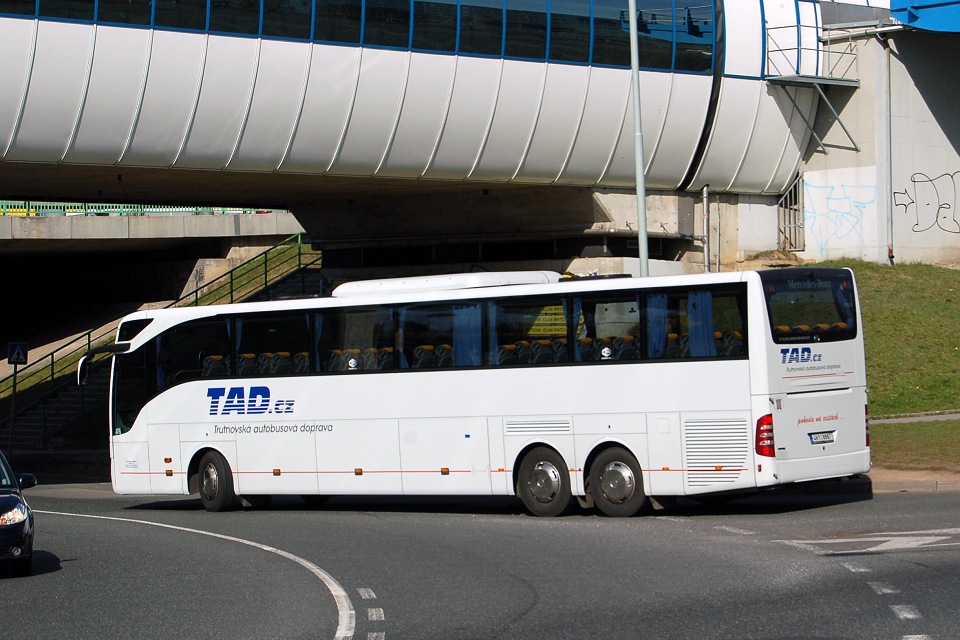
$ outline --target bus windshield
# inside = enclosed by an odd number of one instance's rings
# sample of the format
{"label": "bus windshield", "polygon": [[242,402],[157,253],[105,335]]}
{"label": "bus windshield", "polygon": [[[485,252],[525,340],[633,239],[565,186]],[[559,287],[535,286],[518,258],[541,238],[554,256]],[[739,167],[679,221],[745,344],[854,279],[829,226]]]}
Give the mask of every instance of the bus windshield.
{"label": "bus windshield", "polygon": [[760,272],[771,331],[776,344],[822,342],[856,339],[857,333],[855,293],[852,272],[845,270],[812,268],[796,270]]}

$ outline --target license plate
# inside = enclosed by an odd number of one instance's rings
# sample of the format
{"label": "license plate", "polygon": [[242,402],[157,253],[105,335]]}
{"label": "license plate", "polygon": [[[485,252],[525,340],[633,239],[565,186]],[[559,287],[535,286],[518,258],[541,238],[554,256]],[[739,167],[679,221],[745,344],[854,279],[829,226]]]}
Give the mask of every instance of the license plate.
{"label": "license plate", "polygon": [[809,433],[811,444],[817,445],[820,444],[827,444],[835,442],[835,431],[829,431],[827,432]]}

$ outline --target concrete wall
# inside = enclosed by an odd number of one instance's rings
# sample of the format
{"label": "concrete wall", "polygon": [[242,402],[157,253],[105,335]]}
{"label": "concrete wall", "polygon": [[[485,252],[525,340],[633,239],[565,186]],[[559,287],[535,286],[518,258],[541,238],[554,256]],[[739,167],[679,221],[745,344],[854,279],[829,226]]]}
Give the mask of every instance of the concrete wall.
{"label": "concrete wall", "polygon": [[960,218],[957,214],[957,179],[960,174],[960,124],[955,109],[960,97],[960,86],[953,82],[955,61],[960,53],[960,41],[956,37],[932,33],[898,32],[888,35],[886,42],[875,37],[857,38],[860,78],[859,89],[830,88],[827,95],[853,139],[853,143],[823,104],[818,112],[817,131],[822,134],[824,149],[812,145],[801,171],[805,179],[803,196],[806,248],[800,257],[813,260],[847,257],[885,263],[891,251],[897,262],[935,262],[960,258]]}
{"label": "concrete wall", "polygon": [[743,259],[755,254],[776,249],[778,245],[778,220],[777,199],[767,196],[742,195],[739,199],[736,213],[737,217],[737,236],[736,259]]}
{"label": "concrete wall", "polygon": [[[727,267],[756,253],[776,250],[778,238],[777,197],[726,193],[700,192],[648,192],[646,210],[648,235],[652,238],[683,238],[686,242],[674,261],[661,260],[657,269],[665,269],[664,273],[692,273],[705,271],[707,260],[711,271],[716,271],[718,261]],[[608,228],[634,230],[637,225],[636,197],[633,193],[599,191],[593,196],[596,203],[610,222],[603,225]],[[705,224],[709,230],[708,261],[704,254],[704,233]],[[704,220],[704,196],[709,202],[709,220]]]}

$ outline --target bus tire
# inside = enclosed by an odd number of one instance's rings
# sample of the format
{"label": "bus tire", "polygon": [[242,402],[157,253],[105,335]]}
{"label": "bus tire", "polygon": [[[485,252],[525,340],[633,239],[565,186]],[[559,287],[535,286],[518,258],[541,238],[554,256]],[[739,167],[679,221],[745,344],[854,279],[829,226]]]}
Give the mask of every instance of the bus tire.
{"label": "bus tire", "polygon": [[649,509],[650,501],[644,492],[642,475],[640,467],[634,456],[623,448],[614,447],[602,451],[593,462],[590,468],[587,480],[587,491],[592,495],[595,506],[604,514],[611,517],[629,517]]}
{"label": "bus tire", "polygon": [[528,452],[520,464],[517,482],[516,493],[531,514],[542,517],[556,517],[567,511],[572,502],[572,497],[569,474],[563,459],[556,451],[547,447],[537,447]]}
{"label": "bus tire", "polygon": [[200,474],[199,491],[202,504],[207,511],[216,512],[231,510],[235,507],[237,498],[234,490],[232,472],[227,462],[219,452],[211,451],[203,456],[200,463]]}

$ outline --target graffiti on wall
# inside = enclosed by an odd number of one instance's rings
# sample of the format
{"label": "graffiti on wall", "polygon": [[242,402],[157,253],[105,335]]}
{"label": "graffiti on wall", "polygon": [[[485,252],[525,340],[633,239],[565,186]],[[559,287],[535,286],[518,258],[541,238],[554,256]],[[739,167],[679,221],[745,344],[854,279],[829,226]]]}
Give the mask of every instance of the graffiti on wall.
{"label": "graffiti on wall", "polygon": [[894,191],[894,206],[904,207],[903,211],[913,223],[912,229],[916,234],[937,229],[950,233],[960,234],[960,224],[957,219],[957,178],[960,172],[945,174],[932,178],[922,173],[915,173],[910,177],[911,186],[901,191]]}
{"label": "graffiti on wall", "polygon": [[833,243],[838,248],[862,247],[864,243],[864,221],[868,213],[875,208],[877,200],[877,185],[843,183],[822,185],[812,184],[805,175],[804,188],[804,220],[807,242],[813,241],[822,257]]}

